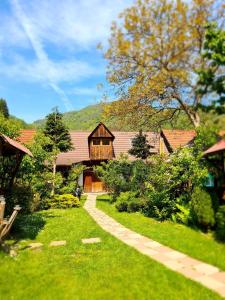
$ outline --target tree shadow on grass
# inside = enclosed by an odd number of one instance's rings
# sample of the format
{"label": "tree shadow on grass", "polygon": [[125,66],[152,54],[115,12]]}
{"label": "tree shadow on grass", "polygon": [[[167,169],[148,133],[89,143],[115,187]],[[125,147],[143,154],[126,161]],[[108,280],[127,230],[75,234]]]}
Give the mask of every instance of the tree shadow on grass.
{"label": "tree shadow on grass", "polygon": [[105,202],[112,203],[112,197],[111,197],[108,195],[102,195],[97,197],[97,201],[101,202]]}
{"label": "tree shadow on grass", "polygon": [[34,213],[36,214],[22,215],[18,216],[13,226],[11,231],[11,235],[13,238],[18,240],[23,239],[35,239],[35,238],[45,225],[46,222],[44,217],[39,212],[38,214]]}

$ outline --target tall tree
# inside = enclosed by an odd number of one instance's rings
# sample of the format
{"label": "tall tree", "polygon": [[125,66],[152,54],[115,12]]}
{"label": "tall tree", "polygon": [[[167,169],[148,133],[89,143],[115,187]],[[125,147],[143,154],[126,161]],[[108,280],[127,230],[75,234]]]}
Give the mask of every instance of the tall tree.
{"label": "tall tree", "polygon": [[130,154],[136,157],[136,158],[147,159],[147,158],[150,154],[150,150],[151,146],[149,144],[147,140],[147,135],[143,134],[141,129],[138,134],[132,139],[132,148],[128,151],[129,153]]}
{"label": "tall tree", "polygon": [[1,98],[0,101],[0,114],[2,114],[5,118],[9,118],[9,112],[6,100],[5,100]]}
{"label": "tall tree", "polygon": [[51,195],[53,196],[55,193],[55,189],[56,169],[56,165],[57,155],[61,152],[67,152],[73,149],[69,131],[64,124],[62,119],[63,115],[59,112],[57,108],[56,109],[45,118],[47,118],[44,130],[44,134],[50,139],[50,143],[47,143],[46,146],[47,151],[52,153],[52,158],[53,156],[52,162],[53,178],[52,183],[53,181]]}
{"label": "tall tree", "polygon": [[113,23],[109,43],[109,47],[105,54],[108,64],[107,78],[110,83],[116,88],[120,101],[110,106],[110,113],[121,117],[130,116],[149,121],[151,116],[157,115],[164,119],[173,119],[183,110],[195,128],[201,124],[198,111],[202,98],[197,89],[197,80],[198,70],[206,64],[205,59],[201,54],[204,38],[206,22],[216,19],[219,23],[222,12],[222,4],[220,0],[193,0],[189,1],[181,0],[136,0],[135,4],[121,14],[121,20],[117,23]]}
{"label": "tall tree", "polygon": [[208,97],[210,96],[211,99],[214,99],[210,105],[203,107],[208,111],[213,110],[220,114],[225,114],[225,30],[219,29],[216,25],[216,23],[207,24],[203,51],[202,55],[209,63],[201,69],[199,73],[199,79],[198,83],[200,87],[199,90],[200,95]]}

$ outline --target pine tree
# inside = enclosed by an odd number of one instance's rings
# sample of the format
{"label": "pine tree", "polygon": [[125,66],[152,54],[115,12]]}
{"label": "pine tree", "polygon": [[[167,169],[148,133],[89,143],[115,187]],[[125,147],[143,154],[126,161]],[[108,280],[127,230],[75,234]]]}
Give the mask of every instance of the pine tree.
{"label": "pine tree", "polygon": [[67,152],[73,149],[71,139],[69,132],[69,131],[64,124],[62,119],[63,115],[59,112],[57,108],[56,109],[45,118],[47,118],[44,130],[44,134],[49,138],[50,142],[46,146],[47,151],[52,153],[53,159],[52,164],[53,168],[53,175],[52,190],[51,195],[53,196],[55,193],[55,189],[56,167],[56,163],[57,155],[61,152]]}
{"label": "pine tree", "polygon": [[0,101],[0,114],[2,114],[5,118],[9,118],[9,112],[6,100],[5,100],[1,98]]}
{"label": "pine tree", "polygon": [[147,136],[142,133],[142,130],[140,130],[138,134],[132,139],[132,148],[128,151],[129,153],[137,158],[146,159],[150,154],[150,150],[151,146],[149,144],[147,140]]}

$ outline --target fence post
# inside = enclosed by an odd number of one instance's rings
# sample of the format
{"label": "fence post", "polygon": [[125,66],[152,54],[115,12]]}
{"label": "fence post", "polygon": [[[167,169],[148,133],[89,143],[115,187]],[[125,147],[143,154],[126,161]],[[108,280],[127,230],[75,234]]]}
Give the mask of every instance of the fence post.
{"label": "fence post", "polygon": [[5,205],[6,204],[4,196],[0,195],[0,225],[2,223],[4,219]]}

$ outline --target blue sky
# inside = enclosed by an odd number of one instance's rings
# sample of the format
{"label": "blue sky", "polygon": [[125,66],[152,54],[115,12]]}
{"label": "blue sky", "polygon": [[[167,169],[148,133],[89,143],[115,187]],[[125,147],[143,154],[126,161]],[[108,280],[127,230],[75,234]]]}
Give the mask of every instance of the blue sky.
{"label": "blue sky", "polygon": [[[118,14],[133,1],[128,0],[9,0],[0,0],[0,97],[5,98],[8,103],[10,113],[30,122],[43,117],[50,112],[53,107],[58,106],[61,111],[75,110],[100,101],[105,90],[109,90],[105,79],[106,63],[101,53],[96,47],[99,42],[106,46],[110,31],[111,22],[117,19]],[[98,84],[103,84],[104,88],[99,91]]]}

